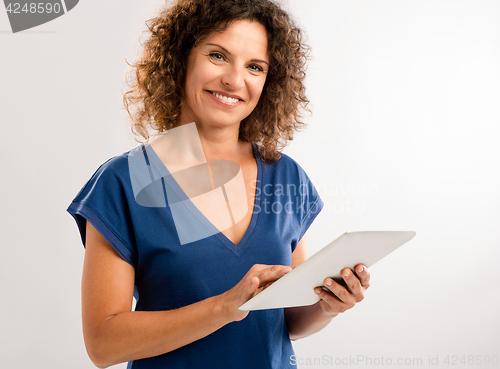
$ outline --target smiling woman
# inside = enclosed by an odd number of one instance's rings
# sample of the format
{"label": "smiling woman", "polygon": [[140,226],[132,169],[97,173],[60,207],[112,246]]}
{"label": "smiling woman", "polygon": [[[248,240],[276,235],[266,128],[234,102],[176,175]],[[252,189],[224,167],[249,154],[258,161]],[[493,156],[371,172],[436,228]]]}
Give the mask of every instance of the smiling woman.
{"label": "smiling woman", "polygon": [[179,125],[188,61],[191,49],[198,48],[203,44],[207,47],[206,52],[214,63],[226,63],[230,60],[232,50],[206,39],[219,35],[235,21],[244,20],[255,25],[249,27],[259,28],[255,35],[252,30],[232,40],[231,47],[247,49],[249,41],[259,42],[258,37],[265,31],[267,38],[266,52],[255,50],[260,56],[252,56],[252,64],[246,67],[266,81],[256,108],[240,122],[239,137],[241,141],[260,143],[260,154],[268,161],[279,159],[281,150],[293,137],[294,132],[305,126],[301,118],[309,103],[303,83],[309,50],[302,40],[302,32],[283,9],[271,1],[176,1],[171,7],[166,7],[154,18],[147,23],[150,35],[144,42],[140,57],[132,66],[127,79],[132,89],[124,94],[124,103],[133,121],[133,131],[148,140],[151,132],[163,132]]}
{"label": "smiling woman", "polygon": [[238,135],[240,122],[249,116],[256,106],[260,98],[266,79],[268,68],[267,36],[265,28],[259,23],[244,20],[234,22],[223,32],[214,32],[192,50],[189,56],[187,65],[185,87],[185,103],[181,109],[180,124],[199,122],[198,128],[203,130],[205,125],[217,127],[233,126]]}
{"label": "smiling woman", "polygon": [[[316,288],[320,300],[312,306],[246,312],[238,309],[244,303],[306,259],[306,231],[323,207],[323,202],[303,169],[280,150],[303,124],[299,118],[308,102],[303,83],[307,48],[301,43],[301,33],[284,10],[270,0],[179,0],[159,13],[149,24],[150,34],[132,71],[131,90],[125,94],[124,101],[133,122],[133,131],[142,135],[147,141],[103,163],[67,208],[78,224],[83,244],[86,248],[82,282],[82,319],[85,342],[89,356],[98,368],[129,361],[129,369],[177,368],[294,368],[292,340],[308,336],[322,329],[334,317],[362,300],[370,278],[368,270],[362,265],[342,271],[345,287],[329,278],[325,279],[323,288]],[[297,191],[266,191],[277,187],[301,189]],[[224,171],[223,163],[229,161],[232,169]],[[135,311],[131,308],[134,295],[137,300]],[[150,138],[150,128],[157,133]]]}

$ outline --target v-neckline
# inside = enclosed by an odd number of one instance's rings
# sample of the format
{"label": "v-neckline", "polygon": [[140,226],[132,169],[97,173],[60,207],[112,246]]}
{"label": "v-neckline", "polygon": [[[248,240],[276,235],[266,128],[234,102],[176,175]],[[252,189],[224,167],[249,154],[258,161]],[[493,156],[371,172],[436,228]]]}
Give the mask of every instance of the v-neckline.
{"label": "v-neckline", "polygon": [[[237,245],[219,230],[210,237],[216,237],[229,249],[239,257],[249,245],[252,240],[260,218],[260,206],[262,190],[262,166],[260,157],[256,143],[252,143],[253,154],[257,164],[257,180],[255,198],[251,221],[243,237]],[[173,188],[164,180],[165,185],[169,185],[172,190],[178,195],[179,199],[184,199],[182,202],[201,223],[212,229],[217,229],[192,202],[179,185],[175,182],[176,188]],[[142,144],[144,151],[148,157],[148,161],[155,167],[163,178],[164,174],[170,176],[170,172],[151,145],[147,141]]]}

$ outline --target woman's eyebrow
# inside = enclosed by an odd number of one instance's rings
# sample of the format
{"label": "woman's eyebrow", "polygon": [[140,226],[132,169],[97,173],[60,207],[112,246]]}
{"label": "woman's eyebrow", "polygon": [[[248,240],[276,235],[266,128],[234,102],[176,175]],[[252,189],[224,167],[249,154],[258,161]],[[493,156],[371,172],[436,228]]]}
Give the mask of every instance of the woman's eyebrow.
{"label": "woman's eyebrow", "polygon": [[[210,46],[214,46],[218,47],[223,50],[223,51],[229,55],[232,55],[229,51],[220,45],[211,43],[208,43],[205,45]],[[255,62],[259,62],[267,64],[269,67],[269,63],[267,61],[258,59],[253,59],[250,61]]]}

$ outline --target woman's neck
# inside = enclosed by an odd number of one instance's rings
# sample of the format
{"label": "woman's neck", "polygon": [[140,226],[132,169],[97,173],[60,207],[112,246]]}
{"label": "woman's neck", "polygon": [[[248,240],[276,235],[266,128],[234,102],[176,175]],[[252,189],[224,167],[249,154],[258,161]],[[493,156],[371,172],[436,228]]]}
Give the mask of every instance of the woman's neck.
{"label": "woman's neck", "polygon": [[248,143],[242,142],[238,140],[239,132],[239,125],[236,125],[228,127],[214,127],[206,128],[197,124],[197,128],[201,143],[207,160],[229,160],[238,161],[248,156],[249,152],[252,156],[251,145]]}

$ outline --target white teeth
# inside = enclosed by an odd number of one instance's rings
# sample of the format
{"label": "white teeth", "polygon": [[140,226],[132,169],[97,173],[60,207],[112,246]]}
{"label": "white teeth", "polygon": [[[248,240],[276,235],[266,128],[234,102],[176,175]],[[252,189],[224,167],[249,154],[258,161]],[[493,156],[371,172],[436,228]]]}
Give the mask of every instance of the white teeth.
{"label": "white teeth", "polygon": [[229,97],[218,94],[214,92],[212,92],[212,94],[223,101],[227,103],[234,103],[239,101],[239,99]]}

